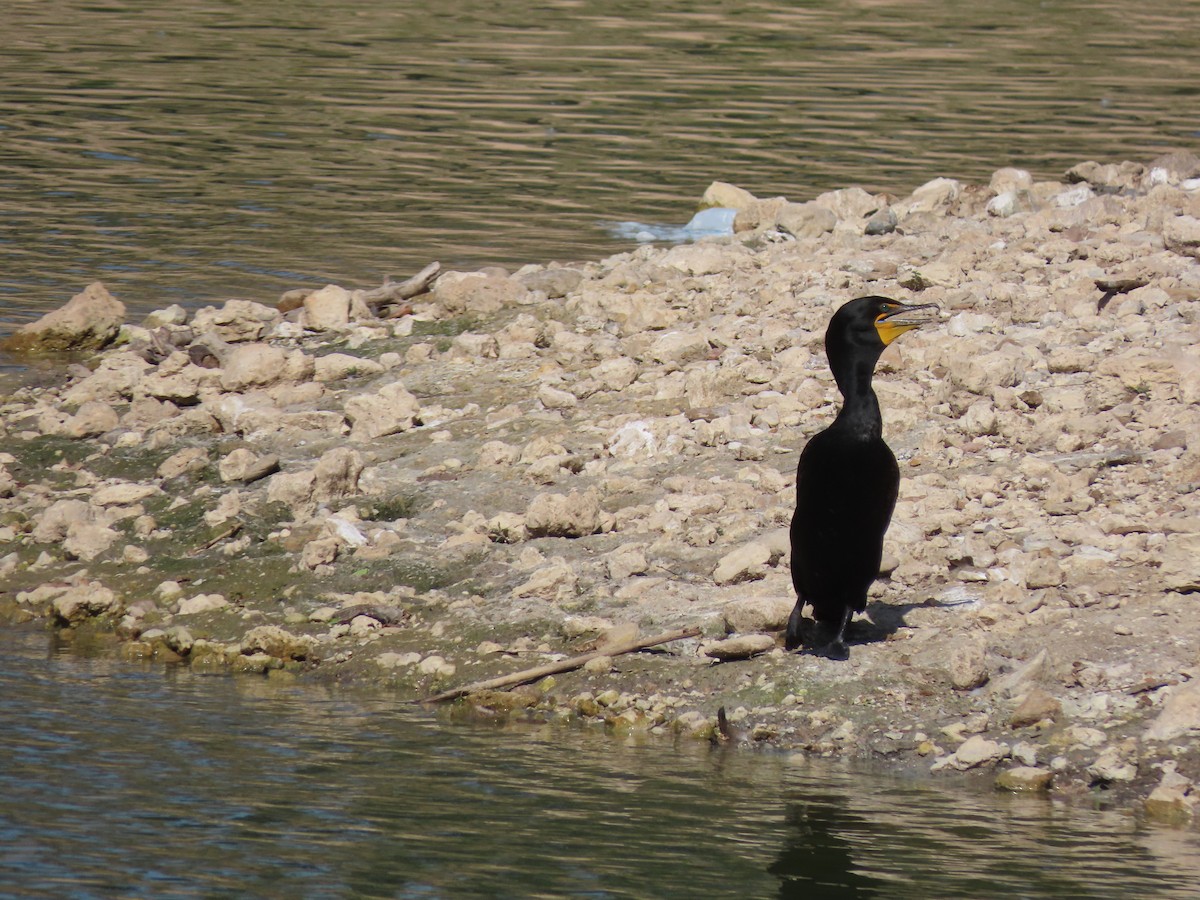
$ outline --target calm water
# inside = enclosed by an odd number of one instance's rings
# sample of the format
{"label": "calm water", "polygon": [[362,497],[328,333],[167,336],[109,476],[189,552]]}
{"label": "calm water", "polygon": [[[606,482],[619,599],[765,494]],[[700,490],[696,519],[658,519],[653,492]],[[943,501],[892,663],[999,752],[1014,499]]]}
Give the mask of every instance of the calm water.
{"label": "calm water", "polygon": [[310,1],[264,4],[187,0],[160,5],[120,0],[42,0],[4,4],[4,48],[0,56],[0,330],[53,308],[98,276],[139,314],[174,300],[193,305],[234,296],[272,301],[282,289],[331,281],[359,287],[410,274],[434,258],[452,267],[598,257],[628,247],[608,234],[619,219],[682,224],[711,179],[732,180],[760,194],[801,198],[851,184],[903,193],[937,175],[983,180],[1000,165],[1019,164],[1050,178],[1084,158],[1148,160],[1166,149],[1200,146],[1200,35],[1194,5],[1170,0],[1076,2],[1036,0],[980,5],[948,0],[661,0],[458,0],[435,7],[406,0]]}
{"label": "calm water", "polygon": [[587,897],[1062,898],[1195,897],[1200,878],[1200,835],[1137,824],[1119,815],[1067,810],[1037,800],[970,795],[880,776],[862,777],[820,766],[789,766],[781,756],[654,742],[633,747],[578,729],[448,727],[389,698],[330,692],[254,678],[194,678],[185,670],[148,670],[54,652],[44,634],[2,630],[0,645],[0,898],[278,897],[335,898]]}

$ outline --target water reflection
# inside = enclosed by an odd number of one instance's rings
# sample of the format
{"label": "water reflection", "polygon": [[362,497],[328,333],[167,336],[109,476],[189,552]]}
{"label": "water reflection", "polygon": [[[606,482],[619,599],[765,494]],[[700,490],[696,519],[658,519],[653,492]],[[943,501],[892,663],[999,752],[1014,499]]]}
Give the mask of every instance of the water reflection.
{"label": "water reflection", "polygon": [[1001,164],[1025,165],[1045,178],[1084,158],[1149,159],[1167,147],[1195,145],[1200,36],[1188,7],[1165,0],[1079,4],[1042,0],[978,7],[945,0],[784,3],[779,0],[733,0],[724,3],[551,0],[536,3],[465,0],[430,15],[423,4],[366,0],[353,6],[313,0],[279,6],[190,0],[159,6],[121,1],[47,0],[6,7],[6,48],[0,59],[0,329],[57,305],[97,276],[139,312],[173,301],[193,303],[233,296],[271,299],[283,288],[336,281],[355,287],[414,272],[435,257],[449,267],[591,258],[628,246],[607,233],[613,221],[686,222],[694,199],[714,177],[735,181],[758,193],[805,199],[821,190],[853,184],[904,192],[938,174],[981,180]]}
{"label": "water reflection", "polygon": [[1043,802],[982,796],[822,765],[791,765],[781,756],[651,740],[624,744],[586,732],[556,728],[447,727],[386,695],[368,696],[264,679],[199,678],[177,669],[138,671],[110,662],[47,652],[44,635],[3,631],[0,636],[0,892],[6,897],[625,897],[1057,897],[1194,896],[1200,841],[1194,833],[1141,828],[1127,818],[1057,808]]}
{"label": "water reflection", "polygon": [[1034,797],[1008,796],[984,797],[881,778],[866,779],[850,774],[803,768],[792,772],[786,817],[789,829],[782,853],[770,870],[781,879],[780,897],[1118,897],[1130,891],[1156,896],[1187,897],[1200,874],[1200,841],[1194,833],[1139,827],[1121,813],[1085,814]]}

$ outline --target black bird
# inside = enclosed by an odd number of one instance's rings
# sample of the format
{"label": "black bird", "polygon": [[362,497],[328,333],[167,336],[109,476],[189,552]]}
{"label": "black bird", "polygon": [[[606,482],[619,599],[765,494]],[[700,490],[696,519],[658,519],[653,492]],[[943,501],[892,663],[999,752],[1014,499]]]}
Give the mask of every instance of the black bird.
{"label": "black bird", "polygon": [[834,659],[849,658],[844,634],[855,611],[865,611],[868,588],[879,572],[884,537],[898,495],[899,471],[895,457],[883,438],[880,408],[871,383],[875,366],[885,347],[900,335],[932,320],[924,315],[933,305],[908,305],[880,296],[868,296],[849,301],[834,313],[824,339],[829,364],[844,402],[833,424],[813,437],[802,452],[797,471],[796,508],[791,525],[791,572],[798,599],[787,626],[785,645],[790,651],[801,645],[802,608],[811,604],[814,620],[832,639],[817,652]]}

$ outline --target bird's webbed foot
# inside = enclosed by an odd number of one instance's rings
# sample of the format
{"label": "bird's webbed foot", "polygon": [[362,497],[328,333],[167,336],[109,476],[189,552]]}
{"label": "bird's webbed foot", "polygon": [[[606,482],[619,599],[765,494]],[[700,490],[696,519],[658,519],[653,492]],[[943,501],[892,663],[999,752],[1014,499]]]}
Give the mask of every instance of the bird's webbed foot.
{"label": "bird's webbed foot", "polygon": [[812,652],[816,655],[833,660],[843,661],[849,659],[850,653],[849,648],[844,639],[839,637],[822,646],[815,647]]}
{"label": "bird's webbed foot", "polygon": [[850,655],[846,637],[846,633],[849,627],[854,612],[852,608],[847,607],[844,612],[839,623],[834,631],[832,639],[822,646],[814,648],[814,654],[833,660],[848,660]]}
{"label": "bird's webbed foot", "polygon": [[803,617],[803,601],[797,603],[790,616],[787,625],[784,644],[787,651],[793,651],[811,644],[811,622]]}

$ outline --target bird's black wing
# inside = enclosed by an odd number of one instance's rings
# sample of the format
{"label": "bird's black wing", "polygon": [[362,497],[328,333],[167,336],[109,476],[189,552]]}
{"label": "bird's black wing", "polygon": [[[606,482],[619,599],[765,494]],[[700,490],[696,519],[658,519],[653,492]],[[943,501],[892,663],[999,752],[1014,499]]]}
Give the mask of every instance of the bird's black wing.
{"label": "bird's black wing", "polygon": [[883,540],[897,497],[899,474],[895,458],[883,441],[845,441],[836,431],[828,430],[812,438],[802,454],[797,473],[797,504],[791,527],[792,549],[792,577],[799,597],[813,605],[815,617],[821,621],[837,621],[847,605],[859,611],[865,608],[866,593],[879,570]]}

